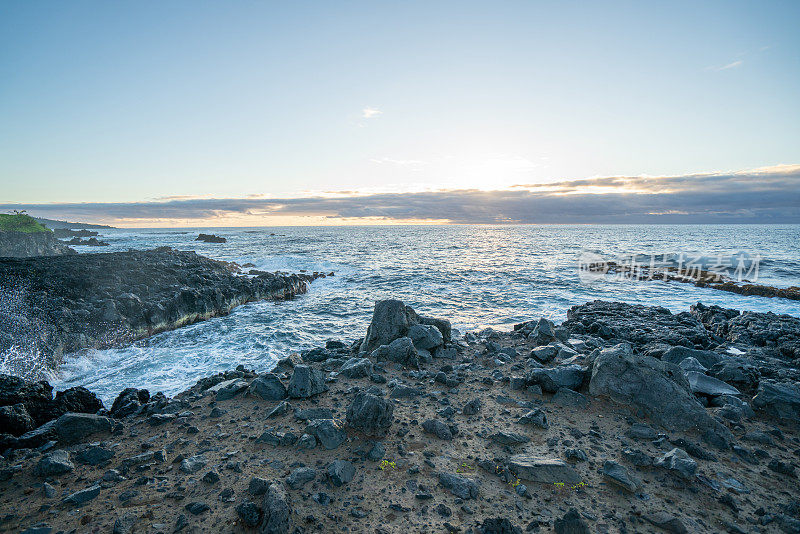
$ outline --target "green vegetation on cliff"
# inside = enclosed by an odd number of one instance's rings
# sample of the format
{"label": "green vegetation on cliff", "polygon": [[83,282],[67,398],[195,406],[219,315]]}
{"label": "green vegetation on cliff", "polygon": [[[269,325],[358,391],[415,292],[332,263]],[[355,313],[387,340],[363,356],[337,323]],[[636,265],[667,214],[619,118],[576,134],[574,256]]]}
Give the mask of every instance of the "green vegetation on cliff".
{"label": "green vegetation on cliff", "polygon": [[27,233],[51,232],[48,228],[36,221],[33,217],[21,212],[16,212],[12,214],[0,214],[0,231],[13,231]]}

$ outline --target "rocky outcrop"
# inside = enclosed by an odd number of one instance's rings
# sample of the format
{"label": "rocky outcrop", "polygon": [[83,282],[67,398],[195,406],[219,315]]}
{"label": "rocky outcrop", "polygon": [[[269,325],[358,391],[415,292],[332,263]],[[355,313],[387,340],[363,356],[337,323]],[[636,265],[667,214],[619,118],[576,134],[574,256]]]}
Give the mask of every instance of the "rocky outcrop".
{"label": "rocky outcrop", "polygon": [[[181,252],[164,247],[154,250],[60,256],[46,258],[0,259],[0,353],[36,354],[37,358],[19,358],[19,375],[34,376],[48,368],[54,368],[62,354],[86,348],[105,348],[123,345],[138,339],[208,318],[229,313],[234,307],[248,302],[267,299],[288,299],[305,292],[314,275],[283,275],[264,273],[257,276],[238,275],[236,265],[207,258],[192,252]],[[33,362],[39,366],[25,367]]]}
{"label": "rocky outcrop", "polygon": [[[793,532],[800,523],[800,507],[791,491],[797,484],[797,417],[800,394],[789,376],[794,362],[767,358],[761,348],[737,343],[740,352],[731,353],[729,342],[706,330],[710,344],[692,347],[662,343],[670,338],[661,327],[651,330],[652,340],[637,323],[652,312],[664,325],[677,324],[674,316],[616,305],[604,321],[621,327],[609,339],[542,320],[530,321],[513,332],[482,331],[454,339],[435,326],[454,358],[423,357],[440,336],[429,328],[396,330],[371,352],[359,351],[363,342],[335,341],[282,359],[271,373],[256,373],[242,367],[209,376],[172,399],[131,387],[120,393],[109,413],[65,413],[19,436],[0,440],[0,530],[12,532],[39,531],[158,531],[363,532],[654,532]],[[28,429],[33,418],[20,417],[29,410],[52,413],[52,404],[94,406],[87,391],[75,389],[53,396],[49,384],[5,380],[0,415]],[[417,352],[416,367],[382,357],[382,349],[400,340]],[[726,450],[713,452],[699,443],[700,436]],[[739,389],[720,377],[739,380],[750,386]],[[716,362],[709,370],[696,356]],[[542,359],[541,347],[554,348]]]}
{"label": "rocky outcrop", "polygon": [[0,258],[21,258],[77,254],[74,250],[59,241],[52,232],[47,231],[31,233],[10,231],[0,231]]}

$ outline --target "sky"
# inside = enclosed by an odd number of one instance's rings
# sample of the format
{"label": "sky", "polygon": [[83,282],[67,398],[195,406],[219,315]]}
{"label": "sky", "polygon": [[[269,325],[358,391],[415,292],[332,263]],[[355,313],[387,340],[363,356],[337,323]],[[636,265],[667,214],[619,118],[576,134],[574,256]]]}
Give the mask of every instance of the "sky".
{"label": "sky", "polygon": [[264,1],[72,2],[0,1],[0,210],[26,209],[33,214],[131,226],[255,226],[261,224],[329,224],[445,222],[800,222],[800,2],[567,2],[268,2]]}

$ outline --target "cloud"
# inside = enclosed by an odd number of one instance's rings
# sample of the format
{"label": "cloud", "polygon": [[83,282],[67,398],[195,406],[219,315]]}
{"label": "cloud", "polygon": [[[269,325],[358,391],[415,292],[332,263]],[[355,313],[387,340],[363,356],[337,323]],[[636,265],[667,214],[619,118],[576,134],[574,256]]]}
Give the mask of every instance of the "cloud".
{"label": "cloud", "polygon": [[707,70],[715,71],[717,72],[737,68],[743,65],[743,60],[737,60],[730,63],[720,66],[716,66],[708,67]]}
{"label": "cloud", "polygon": [[362,111],[362,118],[366,119],[370,119],[375,118],[382,114],[383,112],[377,108],[369,107],[365,107]]}
{"label": "cloud", "polygon": [[36,216],[76,220],[113,222],[176,221],[213,226],[215,221],[231,220],[256,226],[262,218],[288,217],[323,217],[333,222],[387,220],[401,222],[431,220],[458,223],[800,223],[800,165],[781,165],[745,171],[702,173],[672,176],[632,176],[600,177],[543,184],[521,184],[509,189],[490,191],[471,189],[444,190],[408,193],[349,194],[287,198],[178,199],[159,202],[33,204],[0,204],[0,211],[23,209]]}

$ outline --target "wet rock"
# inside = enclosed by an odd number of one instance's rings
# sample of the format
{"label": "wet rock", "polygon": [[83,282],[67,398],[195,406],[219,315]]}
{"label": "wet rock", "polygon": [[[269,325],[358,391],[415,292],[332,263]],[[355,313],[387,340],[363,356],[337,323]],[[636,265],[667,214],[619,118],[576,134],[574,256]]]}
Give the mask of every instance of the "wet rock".
{"label": "wet rock", "polygon": [[439,329],[432,325],[415,324],[408,329],[407,336],[411,339],[414,346],[419,350],[426,350],[430,351],[437,347],[443,345],[444,341],[443,337]]}
{"label": "wet rock", "polygon": [[373,363],[367,358],[351,358],[344,363],[339,372],[343,376],[353,379],[363,378],[369,376],[373,373]]}
{"label": "wet rock", "polygon": [[454,495],[462,499],[474,499],[478,497],[479,491],[478,485],[474,480],[457,474],[449,473],[439,473],[438,478],[440,485],[449,490]]}
{"label": "wet rock", "polygon": [[305,365],[297,365],[294,369],[288,388],[288,395],[292,398],[308,398],[321,393],[327,391],[328,389],[323,372]]}
{"label": "wet rock", "polygon": [[288,397],[287,389],[276,375],[272,373],[266,373],[255,378],[250,384],[247,390],[247,395],[257,397],[264,400],[273,401],[283,400]]}
{"label": "wet rock", "polygon": [[318,419],[310,422],[310,424],[306,427],[305,432],[315,437],[318,442],[327,450],[332,450],[336,448],[346,441],[347,436],[341,424],[332,419]]}
{"label": "wet rock", "polygon": [[226,243],[228,239],[212,234],[208,234],[200,233],[194,241],[201,241],[207,243]]}
{"label": "wet rock", "polygon": [[386,361],[397,363],[408,368],[418,369],[422,360],[417,350],[414,346],[411,339],[407,337],[402,337],[393,341],[387,345],[381,345],[370,354],[377,362]]}
{"label": "wet rock", "polygon": [[332,484],[338,487],[348,483],[352,480],[355,474],[355,467],[351,462],[344,460],[335,460],[328,466],[327,471],[328,477]]}
{"label": "wet rock", "polygon": [[753,406],[771,416],[784,419],[800,421],[800,387],[794,384],[778,382],[774,380],[762,379],[759,384],[757,394],[753,399]]}
{"label": "wet rock", "polygon": [[40,477],[50,477],[59,476],[70,472],[74,470],[74,466],[70,459],[69,452],[62,450],[57,450],[46,454],[40,459],[35,468],[35,474]]}
{"label": "wet rock", "polygon": [[100,493],[101,489],[101,485],[94,485],[71,494],[63,499],[64,503],[76,506],[80,506],[96,498]]}
{"label": "wet rock", "polygon": [[36,424],[34,420],[28,412],[23,403],[18,403],[13,405],[0,407],[0,429],[14,436],[19,436],[36,428]]}
{"label": "wet rock", "polygon": [[149,391],[144,389],[126,388],[119,394],[113,403],[110,413],[114,418],[121,418],[136,414],[140,412],[143,405],[149,401],[150,397]]}
{"label": "wet rock", "polygon": [[580,477],[576,471],[568,464],[561,460],[545,458],[526,454],[518,454],[510,457],[507,464],[509,469],[517,475],[520,479],[551,484],[556,483],[575,484],[580,482]]}
{"label": "wet rock", "polygon": [[519,424],[530,425],[547,430],[549,427],[546,414],[543,409],[537,408],[530,411],[523,415],[518,421]]}
{"label": "wet rock", "polygon": [[561,519],[557,519],[554,523],[554,530],[556,534],[592,534],[588,526],[583,519],[577,509],[571,508]]}
{"label": "wet rock", "polygon": [[637,492],[641,486],[641,481],[635,477],[623,466],[613,461],[605,461],[601,470],[602,475],[611,483],[631,493]]}
{"label": "wet rock", "polygon": [[53,412],[52,387],[46,381],[30,382],[18,377],[4,374],[0,374],[0,406],[11,406],[22,403],[28,413],[33,418],[37,427],[51,420],[56,416]]}
{"label": "wet rock", "polygon": [[390,427],[394,419],[393,411],[394,407],[392,403],[386,399],[364,392],[357,394],[348,408],[346,416],[347,425],[368,435],[375,436],[384,435]]}
{"label": "wet rock", "polygon": [[667,469],[685,479],[691,479],[695,474],[697,467],[697,462],[690,457],[683,449],[678,448],[674,448],[655,461],[655,466]]}
{"label": "wet rock", "polygon": [[313,481],[316,477],[316,470],[308,467],[299,467],[292,470],[286,481],[287,485],[292,489],[298,489],[300,488],[309,482]]}
{"label": "wet rock", "polygon": [[428,419],[421,424],[422,428],[428,433],[433,435],[442,440],[446,440],[448,441],[453,439],[452,433],[449,427],[441,421],[433,419]]}
{"label": "wet rock", "polygon": [[616,402],[639,409],[656,422],[671,430],[699,429],[709,441],[713,441],[722,448],[727,448],[732,440],[732,436],[729,430],[711,417],[692,394],[688,382],[679,367],[648,356],[634,355],[629,345],[621,344],[601,351],[594,363],[589,388],[590,393],[595,396],[605,396]]}
{"label": "wet rock", "polygon": [[235,509],[238,516],[244,525],[251,528],[258,526],[261,519],[261,512],[257,505],[251,501],[244,501],[235,507]]}
{"label": "wet rock", "polygon": [[541,368],[531,370],[526,377],[527,386],[539,385],[543,391],[550,393],[555,393],[560,388],[576,389],[580,387],[584,380],[585,376],[585,370],[580,366],[576,364],[569,364],[551,368]]}

